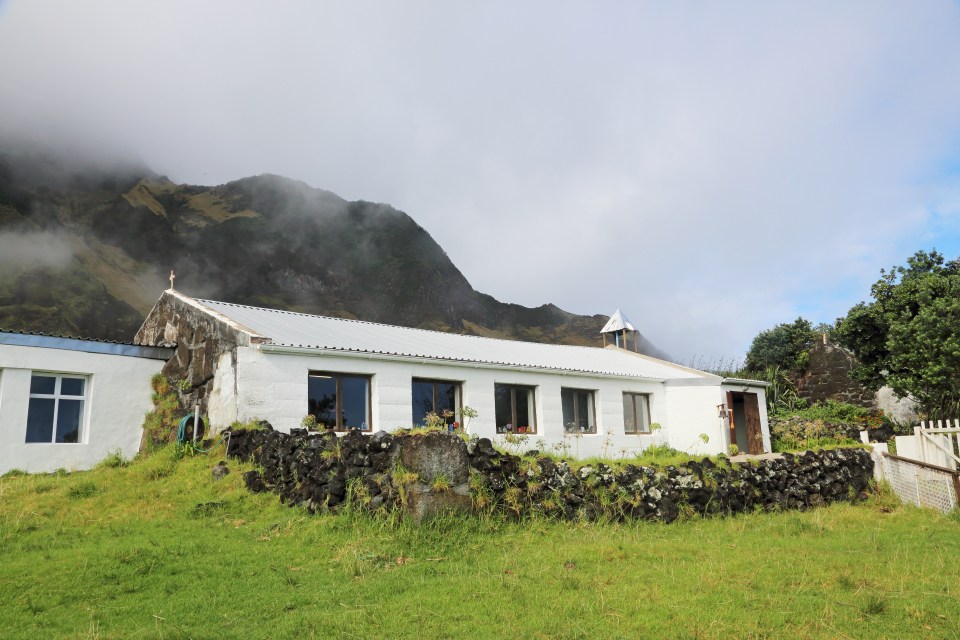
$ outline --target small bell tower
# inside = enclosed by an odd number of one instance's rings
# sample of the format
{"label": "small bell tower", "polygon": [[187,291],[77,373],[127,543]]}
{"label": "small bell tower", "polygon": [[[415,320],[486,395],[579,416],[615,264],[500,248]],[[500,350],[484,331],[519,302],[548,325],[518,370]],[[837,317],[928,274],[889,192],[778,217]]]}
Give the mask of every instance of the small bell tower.
{"label": "small bell tower", "polygon": [[617,309],[604,326],[601,332],[603,340],[603,346],[606,347],[608,343],[619,348],[630,350],[629,346],[629,337],[632,336],[633,347],[632,351],[639,352],[638,337],[639,333],[635,327],[621,311]]}

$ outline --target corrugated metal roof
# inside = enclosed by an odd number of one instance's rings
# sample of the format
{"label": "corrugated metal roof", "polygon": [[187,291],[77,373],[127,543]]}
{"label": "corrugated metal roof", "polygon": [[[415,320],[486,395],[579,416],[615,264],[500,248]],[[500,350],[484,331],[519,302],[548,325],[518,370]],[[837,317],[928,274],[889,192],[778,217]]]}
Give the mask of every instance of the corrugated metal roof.
{"label": "corrugated metal roof", "polygon": [[712,376],[649,357],[618,349],[544,344],[463,335],[261,308],[207,300],[196,300],[201,304],[270,339],[270,344],[287,347],[349,351],[366,353],[546,369],[646,378],[691,378]]}
{"label": "corrugated metal roof", "polygon": [[162,360],[167,360],[174,354],[174,349],[154,346],[94,339],[75,338],[70,336],[50,335],[37,332],[8,331],[0,329],[0,344],[19,346],[37,347],[113,355],[117,355]]}

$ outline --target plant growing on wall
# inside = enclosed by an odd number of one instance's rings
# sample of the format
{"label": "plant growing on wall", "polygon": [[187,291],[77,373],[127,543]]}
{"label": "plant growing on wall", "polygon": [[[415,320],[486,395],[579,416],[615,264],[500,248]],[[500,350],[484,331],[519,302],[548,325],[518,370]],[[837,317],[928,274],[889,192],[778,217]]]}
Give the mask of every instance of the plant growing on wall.
{"label": "plant growing on wall", "polygon": [[175,439],[181,415],[177,394],[170,382],[162,373],[157,373],[151,379],[153,409],[145,415],[143,426],[144,434],[142,448],[151,447],[155,444],[173,442]]}
{"label": "plant growing on wall", "polygon": [[457,410],[457,414],[460,419],[460,428],[466,432],[469,420],[476,418],[479,414],[476,410],[469,406],[465,405]]}

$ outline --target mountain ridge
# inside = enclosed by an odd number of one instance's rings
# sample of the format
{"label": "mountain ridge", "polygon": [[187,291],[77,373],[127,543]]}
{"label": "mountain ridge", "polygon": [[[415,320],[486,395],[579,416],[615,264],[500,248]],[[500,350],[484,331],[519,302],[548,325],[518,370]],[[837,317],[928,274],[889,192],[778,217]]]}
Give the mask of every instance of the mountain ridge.
{"label": "mountain ridge", "polygon": [[[0,153],[0,327],[129,341],[164,288],[171,268],[176,272],[176,288],[188,295],[237,303],[467,334],[561,344],[601,345],[599,332],[607,317],[571,314],[548,302],[533,308],[501,301],[474,289],[445,252],[411,216],[387,204],[345,200],[336,194],[277,174],[262,174],[212,186],[178,184],[144,167],[93,166],[72,171],[61,162],[47,162],[42,155]],[[658,357],[666,356],[642,337],[639,351]]]}

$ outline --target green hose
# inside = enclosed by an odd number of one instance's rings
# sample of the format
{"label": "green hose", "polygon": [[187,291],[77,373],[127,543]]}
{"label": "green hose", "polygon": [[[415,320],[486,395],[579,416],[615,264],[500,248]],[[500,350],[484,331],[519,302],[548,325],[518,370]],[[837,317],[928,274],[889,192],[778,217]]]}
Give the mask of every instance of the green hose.
{"label": "green hose", "polygon": [[[180,445],[190,445],[197,453],[206,453],[213,450],[224,441],[226,435],[221,435],[220,439],[209,449],[205,449],[186,439],[187,425],[191,424],[194,418],[194,414],[190,413],[183,417],[179,424],[177,435],[177,443]],[[202,424],[203,420],[201,416],[198,421]]]}

